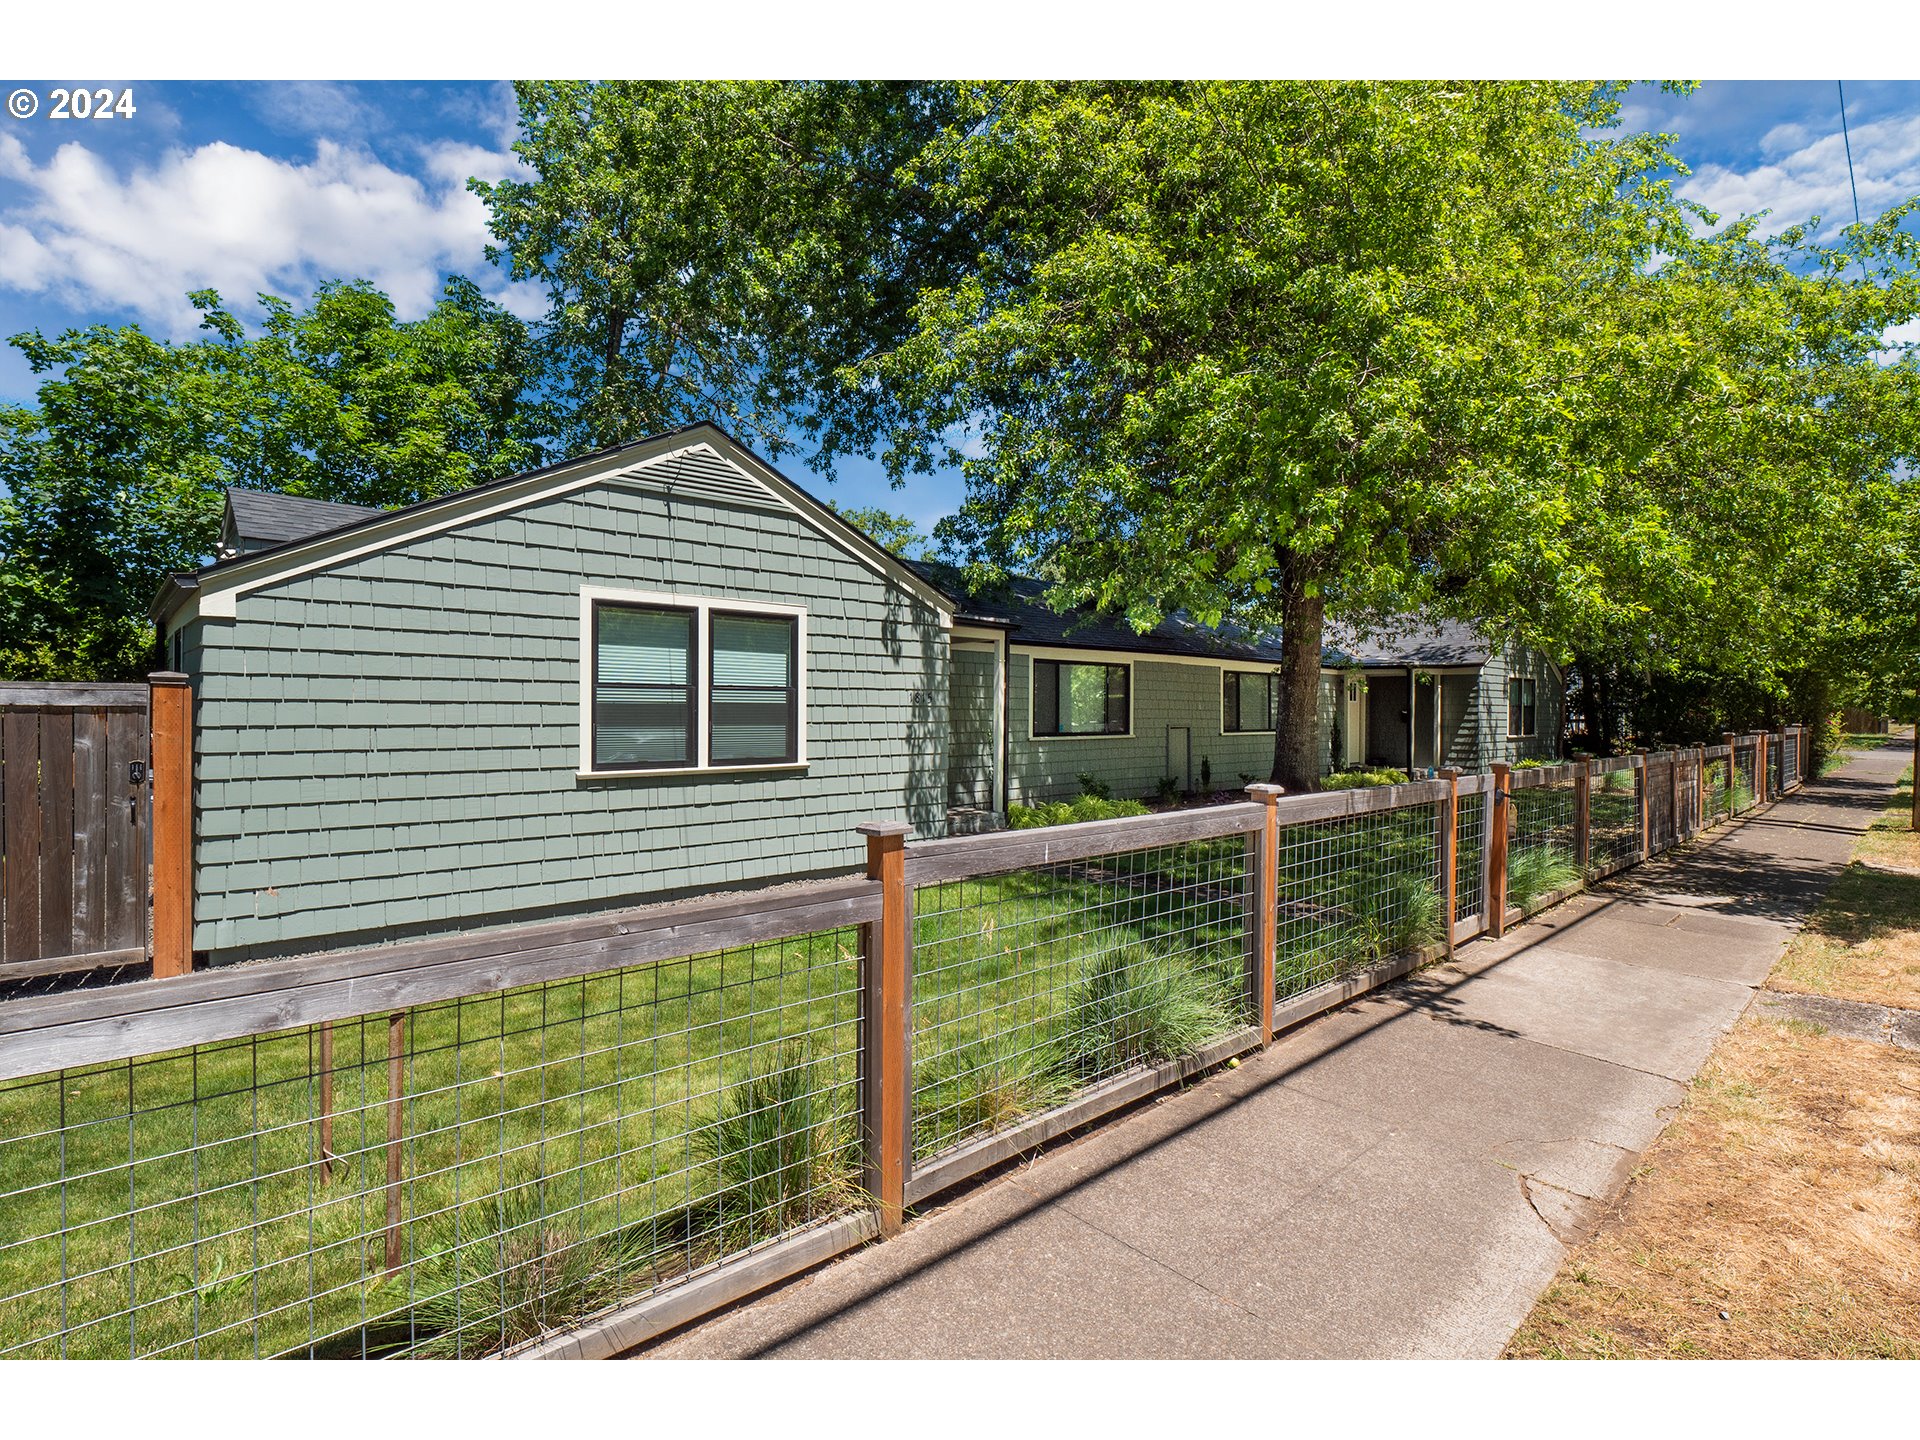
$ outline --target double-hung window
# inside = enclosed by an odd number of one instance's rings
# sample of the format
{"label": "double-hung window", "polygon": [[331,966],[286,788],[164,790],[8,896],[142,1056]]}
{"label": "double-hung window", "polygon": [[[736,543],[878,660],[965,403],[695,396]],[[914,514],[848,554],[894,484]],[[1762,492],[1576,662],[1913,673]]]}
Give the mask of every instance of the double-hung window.
{"label": "double-hung window", "polygon": [[1508,734],[1510,738],[1529,738],[1536,736],[1537,718],[1537,693],[1535,680],[1510,676],[1508,684]]}
{"label": "double-hung window", "polygon": [[1124,664],[1046,661],[1033,660],[1032,733],[1035,737],[1126,735],[1130,728],[1130,667]]}
{"label": "double-hung window", "polygon": [[1268,732],[1277,730],[1278,697],[1277,677],[1269,673],[1224,671],[1222,682],[1222,731],[1226,734]]}
{"label": "double-hung window", "polygon": [[741,769],[805,763],[803,705],[804,613],[792,607],[752,606],[705,598],[588,591],[583,596],[583,635],[586,651],[582,746],[584,773]]}

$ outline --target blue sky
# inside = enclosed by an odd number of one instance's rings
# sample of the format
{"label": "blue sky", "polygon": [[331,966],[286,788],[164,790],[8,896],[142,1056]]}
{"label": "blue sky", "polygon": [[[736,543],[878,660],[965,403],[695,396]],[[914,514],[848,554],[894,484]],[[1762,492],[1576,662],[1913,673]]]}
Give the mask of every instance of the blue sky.
{"label": "blue sky", "polygon": [[[368,277],[392,295],[403,317],[428,309],[447,271],[463,272],[528,319],[543,309],[538,292],[510,285],[484,258],[484,210],[463,188],[469,174],[494,179],[512,172],[513,101],[506,82],[133,82],[95,82],[134,91],[134,117],[54,121],[46,82],[3,82],[31,85],[42,104],[32,119],[0,116],[0,336],[95,323],[137,322],[156,334],[187,339],[197,323],[185,292],[210,285],[240,307],[261,289],[301,300],[324,278]],[[1689,97],[1638,89],[1626,109],[1630,127],[1675,130],[1692,173],[1679,190],[1728,217],[1765,208],[1783,225],[1819,212],[1842,224],[1853,215],[1835,81],[1710,81]],[[1861,208],[1868,217],[1920,189],[1920,81],[1847,81],[1846,94]],[[917,479],[892,491],[874,464],[844,464],[838,484],[810,487],[843,503],[885,505],[927,526],[955,505],[960,489],[954,478]],[[30,400],[35,380],[12,348],[0,352],[0,399]]]}

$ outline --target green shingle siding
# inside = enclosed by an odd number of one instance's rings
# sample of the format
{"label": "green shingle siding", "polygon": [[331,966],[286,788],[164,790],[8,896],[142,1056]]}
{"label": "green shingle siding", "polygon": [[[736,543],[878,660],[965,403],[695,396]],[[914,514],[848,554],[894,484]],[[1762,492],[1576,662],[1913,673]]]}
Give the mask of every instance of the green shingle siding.
{"label": "green shingle siding", "polygon": [[[597,485],[239,597],[236,620],[193,620],[184,629],[196,691],[196,946],[219,960],[304,951],[858,867],[863,853],[852,826],[869,818],[907,818],[921,835],[939,834],[945,815],[947,642],[935,611],[788,513]],[[579,594],[582,584],[797,604],[808,609],[807,771],[579,779]]]}

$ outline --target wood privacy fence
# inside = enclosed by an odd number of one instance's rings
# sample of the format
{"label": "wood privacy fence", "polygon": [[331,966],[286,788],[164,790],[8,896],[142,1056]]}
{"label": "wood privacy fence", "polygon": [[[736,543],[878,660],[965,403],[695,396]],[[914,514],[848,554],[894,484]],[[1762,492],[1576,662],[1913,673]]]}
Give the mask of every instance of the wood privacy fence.
{"label": "wood privacy fence", "polygon": [[190,967],[189,877],[191,750],[188,690],[183,676],[163,674],[144,684],[0,684],[0,981],[155,961],[155,975],[184,974]]}
{"label": "wood privacy fence", "polygon": [[899,824],[867,825],[865,877],[18,1001],[0,1010],[0,1356],[611,1355],[901,1225],[907,1208],[1071,1128],[1271,1040],[1274,1034],[1801,783],[1806,737],[1795,729],[1701,748],[1291,798],[1254,785],[1250,801],[1128,819],[914,842]]}

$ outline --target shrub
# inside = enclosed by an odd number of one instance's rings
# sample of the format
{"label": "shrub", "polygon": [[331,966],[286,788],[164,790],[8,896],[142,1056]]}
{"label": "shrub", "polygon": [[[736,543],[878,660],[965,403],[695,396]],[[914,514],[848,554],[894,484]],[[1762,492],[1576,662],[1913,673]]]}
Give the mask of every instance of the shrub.
{"label": "shrub", "polygon": [[858,1147],[849,1118],[840,1111],[834,1087],[803,1042],[787,1041],[776,1047],[770,1067],[727,1088],[717,1120],[694,1136],[696,1150],[716,1166],[718,1183],[714,1201],[718,1226],[730,1249],[774,1237],[854,1197]]}
{"label": "shrub", "polygon": [[1212,779],[1210,761],[1210,757],[1202,756],[1200,768],[1200,787],[1203,792],[1211,792],[1212,786]]}
{"label": "shrub", "polygon": [[1081,787],[1083,797],[1090,797],[1102,800],[1111,799],[1111,790],[1108,784],[1098,779],[1096,772],[1078,772],[1076,778]]}
{"label": "shrub", "polygon": [[1057,1057],[1050,1048],[1022,1047],[1019,1035],[974,1037],[915,1066],[913,1109],[914,1154],[925,1155],[973,1134],[1005,1128],[1027,1115],[1047,1109],[1067,1099],[1074,1082],[1059,1070]]}
{"label": "shrub", "polygon": [[1180,796],[1180,786],[1177,777],[1169,775],[1160,778],[1156,785],[1155,794],[1159,803],[1170,805],[1176,802]]}
{"label": "shrub", "polygon": [[1070,802],[1048,802],[1035,806],[1013,804],[1008,807],[1009,828],[1024,829],[1095,820],[1144,815],[1150,813],[1143,803],[1126,800],[1104,800],[1093,796],[1083,795]]}
{"label": "shrub", "polygon": [[1323,778],[1321,784],[1324,790],[1337,790],[1356,788],[1369,788],[1407,783],[1410,777],[1405,771],[1391,768],[1382,767],[1355,769],[1336,772]]}
{"label": "shrub", "polygon": [[545,1180],[537,1175],[509,1183],[507,1188],[437,1217],[428,1232],[428,1251],[406,1271],[384,1284],[406,1284],[414,1298],[407,1315],[414,1335],[428,1336],[413,1348],[426,1357],[474,1357],[510,1347],[576,1321],[620,1299],[635,1281],[650,1282],[659,1246],[647,1225],[599,1236],[582,1235],[579,1216],[564,1204],[549,1206]]}
{"label": "shrub", "polygon": [[1059,1050],[1064,1070],[1083,1081],[1104,1077],[1138,1065],[1185,1055],[1236,1024],[1238,1008],[1232,995],[1196,955],[1166,951],[1135,943],[1097,955],[1074,987]]}
{"label": "shrub", "polygon": [[1544,845],[1517,851],[1510,855],[1508,863],[1507,898],[1509,905],[1525,908],[1539,897],[1574,884],[1582,877],[1572,854],[1556,846]]}

